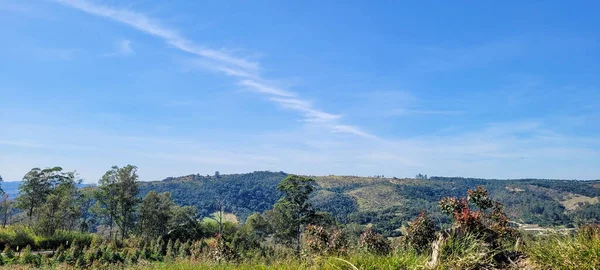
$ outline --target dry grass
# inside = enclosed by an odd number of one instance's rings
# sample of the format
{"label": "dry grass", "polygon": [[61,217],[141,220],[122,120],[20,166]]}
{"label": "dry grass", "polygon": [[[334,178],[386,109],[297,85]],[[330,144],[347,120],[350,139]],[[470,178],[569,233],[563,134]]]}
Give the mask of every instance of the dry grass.
{"label": "dry grass", "polygon": [[596,204],[600,202],[599,198],[597,197],[590,197],[582,195],[570,193],[569,192],[560,203],[568,210],[570,211],[577,210],[580,206],[580,204],[585,204],[587,203],[592,204]]}
{"label": "dry grass", "polygon": [[395,206],[402,204],[403,198],[395,192],[394,188],[388,185],[373,185],[353,190],[347,193],[349,195],[356,199],[360,211],[368,211],[383,210]]}

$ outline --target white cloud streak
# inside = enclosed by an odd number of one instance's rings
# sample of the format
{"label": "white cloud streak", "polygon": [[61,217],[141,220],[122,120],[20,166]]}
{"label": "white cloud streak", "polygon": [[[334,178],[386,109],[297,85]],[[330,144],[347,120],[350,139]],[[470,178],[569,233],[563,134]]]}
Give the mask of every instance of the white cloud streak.
{"label": "white cloud streak", "polygon": [[124,56],[128,56],[134,54],[134,50],[131,46],[131,41],[129,40],[120,40],[115,43],[115,51],[110,53],[104,54],[104,56],[109,57]]}
{"label": "white cloud streak", "polygon": [[269,96],[269,100],[285,108],[299,112],[304,116],[304,121],[310,123],[318,123],[332,131],[346,133],[368,138],[375,138],[376,136],[368,133],[355,126],[344,125],[338,122],[342,115],[332,114],[315,109],[309,101],[299,98],[297,94],[280,88],[268,83],[259,74],[259,63],[249,61],[244,58],[233,56],[227,53],[202,47],[185,38],[175,30],[164,26],[155,20],[135,11],[113,8],[95,4],[85,0],[54,0],[66,6],[91,14],[103,17],[128,25],[145,33],[162,39],[168,44],[177,49],[207,60],[202,63],[203,66],[222,73],[239,79],[238,84],[254,92]]}

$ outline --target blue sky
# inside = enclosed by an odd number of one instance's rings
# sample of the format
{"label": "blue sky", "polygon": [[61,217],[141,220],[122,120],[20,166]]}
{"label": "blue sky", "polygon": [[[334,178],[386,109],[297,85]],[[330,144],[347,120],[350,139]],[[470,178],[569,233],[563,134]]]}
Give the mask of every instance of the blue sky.
{"label": "blue sky", "polygon": [[19,180],[30,168],[60,165],[68,170],[77,170],[86,182],[94,182],[113,165],[137,164],[143,181],[194,173],[207,174],[269,170],[305,174],[381,175],[403,177],[418,174],[497,178],[538,178],[600,179],[600,84],[599,3],[592,1],[528,3],[517,1],[499,3],[422,1],[418,3],[347,1],[110,1],[77,0],[33,1],[0,0],[0,128],[0,174],[7,180]]}

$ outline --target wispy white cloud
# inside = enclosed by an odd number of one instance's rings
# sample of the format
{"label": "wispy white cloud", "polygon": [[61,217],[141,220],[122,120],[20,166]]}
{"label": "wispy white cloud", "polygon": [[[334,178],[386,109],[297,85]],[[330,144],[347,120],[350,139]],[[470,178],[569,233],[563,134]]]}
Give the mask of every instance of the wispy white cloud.
{"label": "wispy white cloud", "polygon": [[398,109],[393,109],[388,112],[387,115],[392,116],[416,115],[458,115],[463,113],[462,111],[454,110],[432,110],[414,109],[410,109],[396,108]]}
{"label": "wispy white cloud", "polygon": [[115,50],[114,51],[110,53],[105,54],[103,55],[107,57],[122,56],[128,56],[134,54],[134,51],[131,45],[132,42],[129,40],[123,39],[125,40],[120,40],[116,42],[114,46]]}
{"label": "wispy white cloud", "polygon": [[295,93],[291,93],[291,92],[273,87],[272,86],[261,83],[251,80],[242,80],[239,84],[243,86],[247,87],[252,90],[260,93],[278,96],[285,97],[295,97],[296,95]]}
{"label": "wispy white cloud", "polygon": [[163,26],[157,21],[137,12],[123,9],[117,9],[92,3],[84,0],[54,0],[57,2],[80,10],[95,15],[105,17],[128,25],[148,34],[164,39],[166,43],[180,50],[202,57],[229,64],[236,67],[248,70],[258,70],[258,64],[244,59],[235,57],[219,51],[201,47],[186,39],[181,36],[174,30]]}
{"label": "wispy white cloud", "polygon": [[201,58],[198,62],[201,66],[220,72],[225,75],[239,79],[238,84],[254,92],[269,96],[269,99],[285,108],[300,112],[306,122],[318,122],[322,126],[336,132],[342,132],[372,139],[376,136],[360,130],[360,128],[339,123],[341,115],[333,114],[316,109],[307,101],[300,98],[298,94],[278,87],[270,83],[260,75],[260,66],[258,62],[253,62],[241,57],[237,57],[221,51],[205,48],[184,37],[175,30],[164,26],[158,21],[138,12],[124,9],[118,9],[93,3],[85,0],[54,0],[59,3],[91,14],[108,18],[128,25],[143,32],[160,38],[173,47]]}
{"label": "wispy white cloud", "polygon": [[339,124],[340,125],[334,125],[333,128],[335,132],[342,132],[354,134],[362,137],[369,138],[378,138],[374,135],[366,132],[361,130],[361,129],[354,126],[347,125],[343,125]]}

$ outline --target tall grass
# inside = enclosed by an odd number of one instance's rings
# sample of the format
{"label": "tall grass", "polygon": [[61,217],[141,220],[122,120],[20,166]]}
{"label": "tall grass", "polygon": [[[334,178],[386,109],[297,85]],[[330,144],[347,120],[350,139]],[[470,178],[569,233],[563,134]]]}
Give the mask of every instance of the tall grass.
{"label": "tall grass", "polygon": [[466,233],[462,234],[451,234],[440,247],[440,263],[438,268],[443,269],[479,269],[494,265],[494,256],[497,252],[491,249],[478,235],[471,233]]}
{"label": "tall grass", "polygon": [[425,269],[425,264],[428,260],[428,256],[419,255],[412,251],[403,251],[401,250],[389,255],[383,256],[367,253],[356,253],[342,257],[331,257],[327,256],[319,257],[289,258],[285,258],[274,260],[269,263],[256,261],[246,261],[235,263],[218,263],[207,261],[181,261],[166,263],[153,263],[145,265],[137,265],[132,267],[132,269],[169,269],[173,270],[202,269],[263,269],[284,270],[301,269],[348,270],[363,269],[367,270],[392,269]]}
{"label": "tall grass", "polygon": [[3,250],[7,246],[14,250],[18,248],[22,249],[29,245],[29,246],[35,250],[42,250],[55,249],[61,245],[68,246],[72,244],[83,246],[89,246],[94,239],[95,238],[99,238],[99,236],[93,234],[74,231],[58,231],[52,236],[48,237],[36,234],[32,229],[24,226],[8,226],[4,228],[0,228],[0,250]]}
{"label": "tall grass", "polygon": [[558,235],[540,236],[536,237],[535,241],[529,241],[525,251],[529,256],[533,263],[542,269],[600,269],[600,227],[590,229],[586,228],[580,229],[577,235]]}

